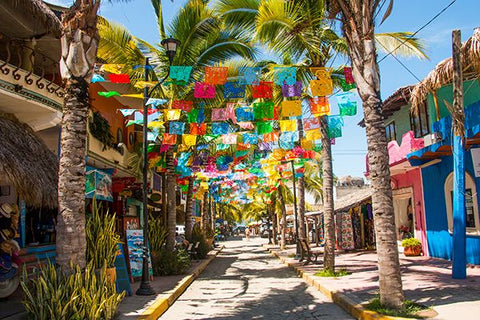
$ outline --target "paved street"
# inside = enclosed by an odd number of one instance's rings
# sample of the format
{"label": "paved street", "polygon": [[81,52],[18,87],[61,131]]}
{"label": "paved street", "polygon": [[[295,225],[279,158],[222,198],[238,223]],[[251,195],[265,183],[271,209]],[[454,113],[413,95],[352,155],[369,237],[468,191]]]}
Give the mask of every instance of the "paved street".
{"label": "paved street", "polygon": [[205,270],[201,275],[160,319],[169,319],[173,320],[186,319],[320,319],[352,319],[346,312],[328,300],[314,288],[310,287],[277,259],[268,254],[261,246],[267,240],[257,238],[249,241],[239,240],[225,242],[226,247],[222,252]]}

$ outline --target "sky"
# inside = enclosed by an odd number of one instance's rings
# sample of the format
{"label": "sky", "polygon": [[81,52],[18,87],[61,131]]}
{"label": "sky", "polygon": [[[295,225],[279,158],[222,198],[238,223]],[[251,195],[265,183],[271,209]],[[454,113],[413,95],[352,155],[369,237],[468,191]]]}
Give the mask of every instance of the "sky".
{"label": "sky", "polygon": [[[456,0],[447,10],[419,32],[416,36],[423,40],[429,60],[419,60],[415,58],[399,58],[416,77],[412,75],[399,64],[394,58],[390,56],[380,63],[381,83],[381,90],[382,98],[386,99],[399,87],[414,84],[425,77],[435,66],[440,61],[451,56],[451,30],[460,28],[463,42],[471,36],[475,27],[480,27],[480,21],[478,20],[479,0]],[[356,124],[363,118],[360,107],[358,114],[353,117],[346,117],[342,137],[337,139],[336,145],[332,146],[334,175],[339,176],[351,175],[356,176],[363,176],[365,169],[367,146],[365,135],[365,130]],[[131,0],[125,3],[113,3],[103,2],[99,13],[108,19],[126,26],[134,35],[151,43],[160,43],[156,19],[150,0]],[[400,31],[407,31],[414,32],[418,30],[444,8],[454,0],[396,0],[391,16],[381,25],[376,27],[376,33]],[[164,18],[167,25],[175,14],[184,4],[187,0],[163,0]],[[48,2],[69,6],[73,0],[47,0]],[[379,59],[384,57],[385,53],[379,51],[378,55]]]}

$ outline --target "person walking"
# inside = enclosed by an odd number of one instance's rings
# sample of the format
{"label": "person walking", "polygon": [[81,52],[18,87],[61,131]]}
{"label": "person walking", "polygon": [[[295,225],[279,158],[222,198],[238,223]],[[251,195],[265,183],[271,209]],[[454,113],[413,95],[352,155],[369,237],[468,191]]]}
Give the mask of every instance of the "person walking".
{"label": "person walking", "polygon": [[245,231],[246,242],[247,241],[249,241],[250,235],[250,228],[246,228]]}

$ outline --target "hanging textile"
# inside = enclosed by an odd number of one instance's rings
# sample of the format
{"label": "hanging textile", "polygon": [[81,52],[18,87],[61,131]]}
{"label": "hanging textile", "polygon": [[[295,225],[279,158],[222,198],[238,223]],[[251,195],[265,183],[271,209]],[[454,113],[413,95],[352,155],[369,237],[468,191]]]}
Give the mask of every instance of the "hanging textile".
{"label": "hanging textile", "polygon": [[224,89],[224,98],[227,99],[231,99],[244,98],[245,96],[245,85],[239,84],[236,82],[226,82],[223,89]]}
{"label": "hanging textile", "polygon": [[147,101],[146,105],[149,106],[151,106],[157,108],[159,106],[164,104],[168,102],[169,101],[165,99],[149,98]]}
{"label": "hanging textile", "polygon": [[338,79],[340,86],[341,87],[343,92],[347,92],[356,88],[356,87],[355,83],[348,84],[344,79],[340,78],[341,79]]}
{"label": "hanging textile", "polygon": [[169,122],[169,133],[173,135],[181,135],[184,133],[185,127],[185,123],[181,122]]}
{"label": "hanging textile", "polygon": [[330,107],[329,102],[327,97],[314,97],[311,99],[309,99],[309,102],[311,113],[316,116],[321,116],[330,114]]}
{"label": "hanging textile", "polygon": [[176,100],[172,101],[172,109],[179,109],[185,112],[189,112],[192,110],[193,106],[193,101],[183,100]]}
{"label": "hanging textile", "polygon": [[252,133],[243,133],[242,135],[243,143],[246,144],[257,144],[258,140],[258,136],[256,134]]}
{"label": "hanging textile", "polygon": [[252,97],[255,99],[260,98],[271,99],[273,96],[273,84],[272,82],[268,82],[260,81],[258,85],[253,85],[252,88]]}
{"label": "hanging textile", "polygon": [[102,76],[98,74],[94,74],[92,77],[91,83],[103,82],[107,81]]}
{"label": "hanging textile", "polygon": [[296,68],[294,67],[275,67],[274,70],[274,83],[280,86],[282,86],[285,84],[290,85],[294,85],[297,81]]}
{"label": "hanging textile", "polygon": [[293,100],[289,101],[283,101],[282,104],[282,108],[281,113],[282,117],[298,117],[302,115],[302,109],[301,100]]}
{"label": "hanging textile", "polygon": [[293,132],[297,131],[297,120],[281,120],[279,121],[280,125],[280,131],[285,132]]}
{"label": "hanging textile", "polygon": [[133,114],[138,110],[135,109],[118,109],[122,114],[124,117],[129,116]]}
{"label": "hanging textile", "polygon": [[181,110],[177,109],[166,109],[168,110],[163,110],[164,114],[164,119],[167,121],[175,121],[179,119],[181,115]]}
{"label": "hanging textile", "polygon": [[226,118],[225,109],[223,108],[214,108],[213,110],[212,108],[211,121],[222,121],[227,120]]}
{"label": "hanging textile", "polygon": [[299,140],[299,136],[298,132],[283,132],[280,137],[279,140],[279,144],[280,148],[286,150],[290,150],[294,148],[295,146],[295,142]]}
{"label": "hanging textile", "polygon": [[257,120],[272,120],[274,116],[274,103],[269,101],[265,102],[258,102],[253,104],[254,114],[254,119]]}
{"label": "hanging textile", "polygon": [[311,80],[310,83],[310,88],[313,96],[327,96],[332,94],[333,92],[333,86],[332,79],[330,78],[322,78],[324,79],[315,80]]}
{"label": "hanging textile", "polygon": [[169,76],[172,81],[170,82],[177,85],[186,85],[188,82],[191,74],[192,68],[192,66],[170,66],[170,74]]}
{"label": "hanging textile", "polygon": [[162,144],[167,145],[175,145],[177,140],[177,136],[172,134],[164,133],[163,136]]}
{"label": "hanging textile", "polygon": [[229,134],[227,134],[222,136],[222,143],[229,145],[236,144],[237,142],[237,135],[233,133]]}
{"label": "hanging textile", "polygon": [[207,84],[216,85],[223,85],[226,83],[228,75],[228,67],[207,67],[209,66],[205,67],[205,81],[203,81]]}
{"label": "hanging textile", "polygon": [[304,136],[306,140],[314,141],[317,140],[321,139],[322,136],[320,131],[319,129],[315,129],[313,130],[309,130],[304,132]]}
{"label": "hanging textile", "polygon": [[329,116],[327,117],[328,129],[328,137],[330,138],[334,138],[341,137],[342,135],[343,118],[340,116]]}
{"label": "hanging textile", "polygon": [[115,91],[110,91],[106,92],[97,92],[98,95],[103,97],[108,98],[115,96],[121,96],[121,94],[119,92]]}
{"label": "hanging textile", "polygon": [[347,84],[353,84],[354,82],[354,80],[352,72],[352,68],[350,67],[344,67],[344,72],[345,80]]}
{"label": "hanging textile", "polygon": [[205,123],[198,124],[196,123],[190,123],[190,134],[193,135],[205,135],[206,133],[207,124]]}
{"label": "hanging textile", "polygon": [[184,145],[188,146],[192,146],[196,145],[196,142],[197,136],[192,134],[183,134],[182,137],[182,141]]}
{"label": "hanging textile", "polygon": [[194,97],[197,98],[207,99],[211,99],[215,98],[216,93],[216,89],[215,85],[200,82],[196,82],[195,84],[194,91]]}
{"label": "hanging textile", "polygon": [[303,129],[306,131],[320,128],[320,119],[316,117],[312,118],[303,119]]}
{"label": "hanging textile", "polygon": [[110,82],[115,83],[130,83],[130,76],[127,74],[113,74],[113,73],[108,75]]}
{"label": "hanging textile", "polygon": [[254,119],[254,113],[252,108],[250,107],[240,107],[235,110],[235,111],[237,119],[238,122],[251,121],[255,120]]}
{"label": "hanging textile", "polygon": [[259,134],[263,134],[272,132],[273,129],[272,124],[270,121],[266,121],[264,122],[257,122],[257,133]]}
{"label": "hanging textile", "polygon": [[284,84],[282,87],[282,95],[285,97],[300,97],[302,93],[303,85],[304,84],[300,81],[297,81],[294,85]]}
{"label": "hanging textile", "polygon": [[239,69],[239,84],[244,85],[258,85],[260,81],[261,72],[261,68],[259,67],[242,67],[240,68]]}
{"label": "hanging textile", "polygon": [[229,126],[229,124],[225,122],[214,122],[213,121],[211,130],[212,134],[217,135],[228,134]]}
{"label": "hanging textile", "polygon": [[205,116],[203,107],[199,109],[192,109],[188,114],[188,121],[191,123],[203,123],[205,120]]}

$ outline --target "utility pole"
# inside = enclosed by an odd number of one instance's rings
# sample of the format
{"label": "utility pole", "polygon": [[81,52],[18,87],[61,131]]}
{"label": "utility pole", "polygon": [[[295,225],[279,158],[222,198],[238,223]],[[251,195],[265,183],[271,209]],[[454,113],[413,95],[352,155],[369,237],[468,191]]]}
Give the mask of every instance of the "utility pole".
{"label": "utility pole", "polygon": [[453,161],[454,171],[453,194],[453,252],[452,277],[456,279],[466,279],[466,235],[465,180],[465,166],[464,162],[465,144],[465,116],[463,102],[463,82],[461,52],[461,30],[452,30],[452,37],[453,65],[453,108],[452,112],[453,130]]}

